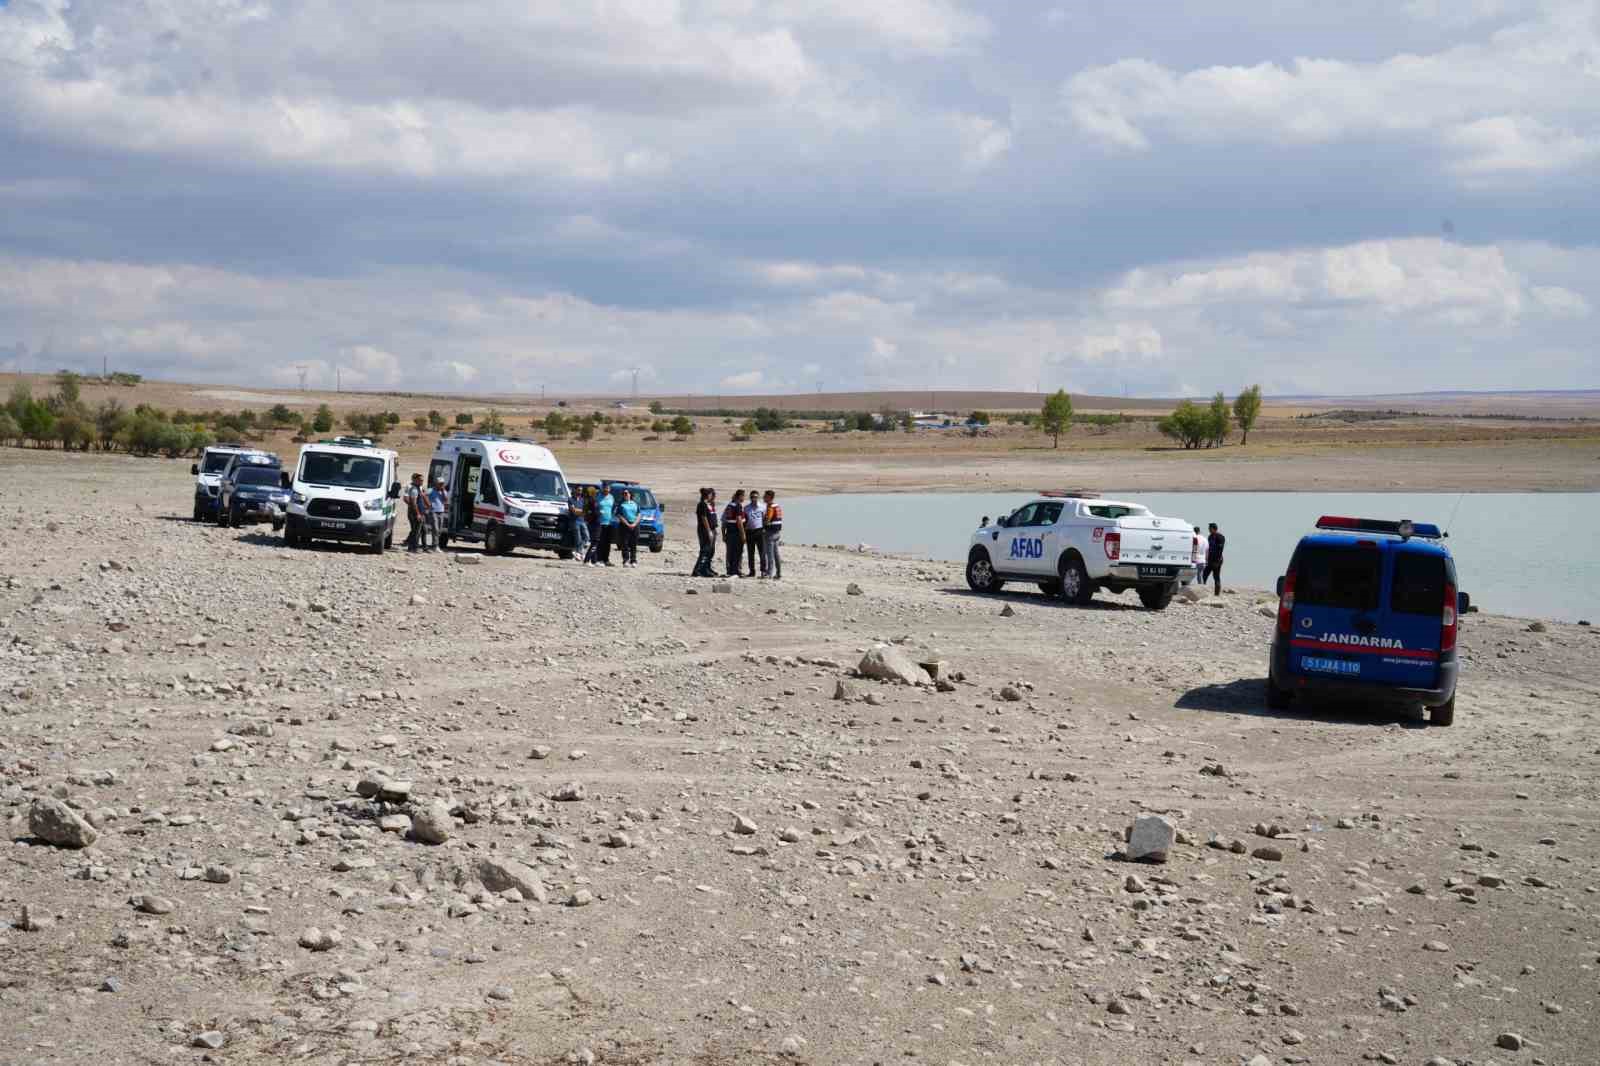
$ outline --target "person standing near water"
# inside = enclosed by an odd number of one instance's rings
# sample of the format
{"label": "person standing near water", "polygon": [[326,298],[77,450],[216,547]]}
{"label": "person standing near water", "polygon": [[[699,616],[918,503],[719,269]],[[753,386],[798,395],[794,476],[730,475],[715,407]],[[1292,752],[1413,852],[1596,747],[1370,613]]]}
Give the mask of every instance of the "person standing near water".
{"label": "person standing near water", "polygon": [[1215,582],[1215,595],[1220,595],[1222,590],[1220,573],[1221,575],[1226,537],[1220,532],[1217,523],[1209,523],[1209,534],[1207,540],[1206,566],[1202,579],[1203,584],[1208,576]]}
{"label": "person standing near water", "polygon": [[783,522],[783,510],[776,500],[776,493],[772,490],[767,490],[764,495],[764,529],[768,570],[768,576],[774,580],[781,580],[781,537]]}
{"label": "person standing near water", "polygon": [[724,510],[722,517],[722,529],[726,550],[726,577],[742,577],[740,570],[745,538],[744,525],[744,490],[735,490],[734,495]]}
{"label": "person standing near water", "polygon": [[696,508],[696,519],[699,553],[691,577],[714,577],[712,568],[715,555],[717,518],[715,489],[703,486],[700,490],[700,499]]}
{"label": "person standing near water", "polygon": [[[751,489],[748,494],[745,510],[745,530],[747,545],[749,569],[751,576],[767,577],[769,571],[766,542],[764,532],[764,506],[757,490]],[[759,575],[756,567],[759,554]]]}

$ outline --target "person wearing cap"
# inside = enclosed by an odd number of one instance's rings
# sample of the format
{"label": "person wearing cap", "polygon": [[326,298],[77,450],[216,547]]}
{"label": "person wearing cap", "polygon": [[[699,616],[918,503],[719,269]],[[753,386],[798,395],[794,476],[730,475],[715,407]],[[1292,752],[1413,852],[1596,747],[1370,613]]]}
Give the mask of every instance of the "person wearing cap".
{"label": "person wearing cap", "polygon": [[445,478],[437,477],[434,482],[434,487],[428,494],[428,522],[432,540],[432,544],[428,551],[439,552],[446,524],[446,517],[451,496],[445,488]]}
{"label": "person wearing cap", "polygon": [[717,519],[715,489],[708,487],[703,487],[699,490],[700,498],[696,508],[696,519],[699,553],[691,577],[714,577],[713,566],[716,548],[716,525]]}
{"label": "person wearing cap", "polygon": [[724,510],[722,516],[722,529],[726,550],[726,577],[742,577],[741,570],[745,539],[745,528],[744,490],[735,490],[732,498]]}
{"label": "person wearing cap", "polygon": [[425,495],[423,476],[420,472],[414,472],[404,493],[404,497],[409,525],[409,532],[405,542],[406,552],[415,553],[425,546],[426,534],[426,520],[423,510]]}

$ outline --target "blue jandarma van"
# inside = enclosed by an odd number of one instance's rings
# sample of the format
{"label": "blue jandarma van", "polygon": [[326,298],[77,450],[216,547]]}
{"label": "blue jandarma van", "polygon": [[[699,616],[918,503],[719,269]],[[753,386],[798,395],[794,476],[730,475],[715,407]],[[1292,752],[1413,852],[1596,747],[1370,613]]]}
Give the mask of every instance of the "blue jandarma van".
{"label": "blue jandarma van", "polygon": [[1428,708],[1430,723],[1447,727],[1453,721],[1458,673],[1457,642],[1459,615],[1467,610],[1470,598],[1459,590],[1454,562],[1437,525],[1333,516],[1322,516],[1315,533],[1302,537],[1278,586],[1279,605],[1267,685],[1269,707],[1285,710],[1296,698],[1326,692],[1419,703]]}

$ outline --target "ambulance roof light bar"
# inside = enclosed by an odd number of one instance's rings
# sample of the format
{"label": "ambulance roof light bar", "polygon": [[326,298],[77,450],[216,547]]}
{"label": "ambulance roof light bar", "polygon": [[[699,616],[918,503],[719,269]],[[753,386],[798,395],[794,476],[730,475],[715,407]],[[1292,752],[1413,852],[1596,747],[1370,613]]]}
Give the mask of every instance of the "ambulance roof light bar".
{"label": "ambulance roof light bar", "polygon": [[1317,522],[1315,528],[1334,531],[1389,534],[1406,539],[1413,537],[1428,539],[1442,539],[1443,535],[1435,523],[1416,523],[1408,519],[1396,521],[1328,515],[1322,515]]}

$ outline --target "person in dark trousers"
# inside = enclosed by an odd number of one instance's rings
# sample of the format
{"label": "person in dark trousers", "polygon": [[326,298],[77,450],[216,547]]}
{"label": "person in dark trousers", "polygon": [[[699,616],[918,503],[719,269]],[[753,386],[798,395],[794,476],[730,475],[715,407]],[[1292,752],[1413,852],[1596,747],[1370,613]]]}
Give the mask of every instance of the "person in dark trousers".
{"label": "person in dark trousers", "polygon": [[769,567],[768,576],[774,580],[781,580],[781,536],[783,524],[783,513],[781,505],[777,503],[774,490],[767,490],[764,495],[765,507],[763,532],[765,536],[767,562]]}
{"label": "person in dark trousers", "polygon": [[585,510],[585,498],[581,490],[571,489],[569,501],[569,519],[573,528],[573,556],[581,566],[587,563],[590,539]]}
{"label": "person in dark trousers", "polygon": [[1221,576],[1226,538],[1219,530],[1216,523],[1210,523],[1207,544],[1206,563],[1201,579],[1202,585],[1208,578],[1214,581],[1215,594],[1219,596],[1222,590]]}
{"label": "person in dark trousers", "polygon": [[584,559],[585,565],[598,565],[598,559],[600,530],[597,492],[587,488],[584,492],[583,513],[588,535],[588,545]]}
{"label": "person in dark trousers", "polygon": [[608,567],[612,565],[610,556],[615,537],[616,524],[615,507],[616,502],[609,488],[603,485],[598,492],[597,503],[597,512],[599,527],[599,533],[597,553],[597,565]]}
{"label": "person in dark trousers", "polygon": [[639,533],[640,510],[632,495],[631,490],[623,489],[620,500],[616,505],[616,529],[621,541],[622,566],[634,569],[637,565],[637,552]]}
{"label": "person in dark trousers", "polygon": [[726,573],[730,578],[743,576],[740,571],[745,539],[744,522],[744,490],[737,490],[722,513],[722,530],[726,551]]}
{"label": "person in dark trousers", "polygon": [[405,489],[404,497],[409,525],[409,533],[405,542],[407,552],[416,553],[423,547],[426,525],[426,517],[423,509],[426,505],[425,490],[422,473],[413,473],[409,486]]}
{"label": "person in dark trousers", "polygon": [[759,555],[759,577],[765,579],[769,573],[766,542],[763,530],[764,522],[764,506],[757,490],[751,489],[748,493],[745,509],[745,529],[749,569],[751,576],[758,576],[757,561]]}
{"label": "person in dark trousers", "polygon": [[700,499],[696,508],[697,535],[699,544],[699,553],[691,576],[700,577],[713,577],[713,562],[715,557],[717,516],[715,490],[704,486],[700,491]]}

